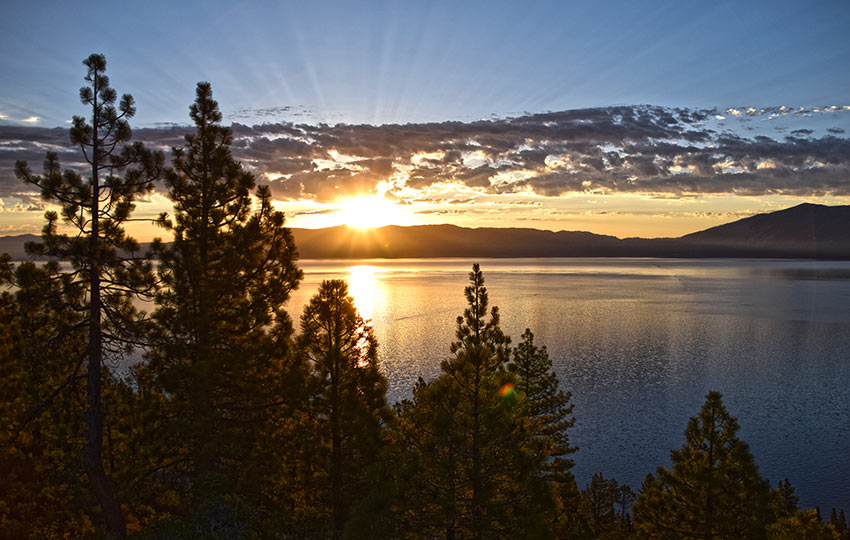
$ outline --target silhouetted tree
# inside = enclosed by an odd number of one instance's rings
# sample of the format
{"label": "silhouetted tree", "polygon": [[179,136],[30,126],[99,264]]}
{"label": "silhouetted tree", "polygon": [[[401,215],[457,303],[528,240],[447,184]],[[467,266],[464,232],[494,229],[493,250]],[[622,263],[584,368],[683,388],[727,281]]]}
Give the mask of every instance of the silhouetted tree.
{"label": "silhouetted tree", "polygon": [[16,163],[16,176],[40,188],[43,199],[60,204],[62,218],[74,231],[71,235],[58,232],[58,213],[50,211],[45,214],[47,222],[43,230],[43,243],[27,245],[29,253],[63,258],[70,261],[72,270],[56,274],[67,288],[74,289],[79,308],[87,310],[88,348],[86,369],[88,409],[86,415],[87,436],[83,461],[92,491],[101,509],[108,531],[119,536],[125,533],[124,517],[113,486],[103,468],[103,417],[102,380],[105,374],[104,354],[118,355],[134,335],[133,326],[140,316],[129,301],[134,294],[150,294],[154,282],[150,264],[142,257],[131,257],[138,249],[137,243],[125,234],[122,224],[130,218],[134,197],[149,191],[162,163],[162,155],[148,151],[139,143],[129,146],[123,145],[132,137],[128,121],[135,113],[133,98],[128,94],[123,95],[116,108],[117,92],[109,86],[105,56],[93,53],[82,63],[87,67],[86,84],[80,91],[81,102],[91,108],[91,119],[74,115],[70,136],[72,143],[80,146],[83,158],[90,166],[90,176],[86,180],[74,170],[61,171],[56,153],[47,153],[42,176],[34,175],[23,160]]}
{"label": "silhouetted tree", "polygon": [[699,537],[706,539],[763,538],[765,525],[770,521],[770,487],[761,477],[746,444],[737,437],[739,426],[723,405],[720,392],[707,393],[706,401],[698,415],[690,419],[685,434],[685,445],[671,452],[672,472],[660,466],[655,476],[649,474],[643,483],[634,511],[635,528],[644,535],[659,538]]}
{"label": "silhouetted tree", "polygon": [[311,409],[316,425],[318,444],[313,450],[313,467],[327,479],[319,488],[327,497],[326,502],[331,511],[333,539],[341,538],[353,502],[365,494],[369,486],[364,483],[363,473],[379,454],[382,446],[382,428],[392,414],[386,404],[386,381],[377,366],[377,342],[371,330],[358,313],[344,281],[330,280],[322,283],[318,291],[304,308],[301,318],[301,333],[298,338],[298,353],[308,364],[311,374]]}
{"label": "silhouetted tree", "polygon": [[617,499],[618,486],[616,481],[612,479],[605,479],[601,473],[596,473],[586,487],[583,494],[585,499],[590,517],[590,522],[593,529],[594,538],[600,538],[606,532],[615,528],[617,515],[614,507]]}
{"label": "silhouetted tree", "polygon": [[830,514],[830,518],[829,523],[839,536],[843,535],[846,529],[846,523],[844,514],[843,509],[840,514],[836,511],[836,508],[832,508]]}
{"label": "silhouetted tree", "polygon": [[582,493],[584,511],[591,529],[589,537],[600,539],[617,539],[628,538],[632,536],[631,516],[628,512],[628,508],[635,499],[635,495],[628,485],[621,485],[614,479],[605,479],[601,473],[596,473]]}
{"label": "silhouetted tree", "polygon": [[[65,286],[58,263],[51,261],[40,267],[30,262],[0,270],[0,283],[11,285],[14,292],[0,295],[0,423],[9,428],[0,430],[0,504],[0,538],[88,538],[96,531],[91,518],[93,504],[84,472],[80,470],[85,442],[86,380],[85,374],[88,346],[85,312],[78,310],[80,289]],[[157,517],[156,500],[169,497],[150,478],[150,472],[156,465],[148,455],[158,434],[155,429],[163,409],[151,402],[142,385],[131,385],[114,376],[104,376],[102,388],[104,411],[104,466],[122,502],[128,531],[136,531]]]}
{"label": "silhouetted tree", "polygon": [[85,364],[87,348],[87,334],[82,323],[84,316],[73,308],[79,301],[58,277],[59,265],[53,261],[40,268],[30,261],[13,268],[5,254],[0,259],[0,284],[11,287],[13,292],[0,293],[0,426],[0,510],[0,539],[28,539],[57,538],[66,531],[69,538],[85,538],[94,532],[85,475],[78,472],[85,442]]}
{"label": "silhouetted tree", "polygon": [[839,540],[840,536],[832,526],[823,523],[820,519],[816,510],[801,510],[790,516],[781,519],[767,526],[767,540]]}
{"label": "silhouetted tree", "polygon": [[479,539],[484,537],[484,531],[489,528],[485,520],[485,492],[489,490],[488,481],[491,474],[485,470],[486,465],[482,459],[483,455],[495,441],[488,440],[489,422],[484,422],[491,411],[499,411],[499,401],[491,399],[498,393],[498,376],[503,369],[509,354],[509,338],[503,334],[499,325],[499,309],[494,306],[487,322],[488,296],[480,266],[475,263],[469,276],[470,284],[464,291],[468,306],[457,320],[458,329],[456,333],[457,340],[451,344],[451,351],[456,357],[441,364],[442,370],[453,378],[468,401],[468,418],[457,414],[455,421],[461,423],[470,435],[470,445],[468,449],[470,498],[469,511],[470,526],[473,538]]}
{"label": "silhouetted tree", "polygon": [[568,501],[563,498],[577,497],[579,493],[575,480],[570,470],[574,461],[568,457],[579,449],[570,445],[568,430],[576,423],[572,413],[571,394],[560,389],[559,381],[552,369],[552,363],[545,346],[537,347],[534,342],[534,336],[530,329],[526,329],[522,336],[522,340],[512,351],[512,359],[506,366],[516,379],[516,389],[525,399],[526,413],[530,420],[533,433],[532,444],[543,460],[548,478],[553,484],[553,491],[559,509],[552,516],[554,528],[565,534],[567,530],[581,527],[578,513],[570,514],[568,508],[578,509],[580,501]]}
{"label": "silhouetted tree", "polygon": [[794,489],[791,485],[789,479],[785,478],[784,480],[779,482],[776,489],[773,492],[772,506],[776,517],[778,518],[790,516],[797,512],[798,508],[799,499],[796,495]]}
{"label": "silhouetted tree", "polygon": [[[164,173],[169,197],[174,203],[174,216],[161,215],[158,223],[174,235],[170,245],[157,244],[162,286],[156,297],[155,323],[147,365],[138,375],[168,398],[171,419],[162,443],[172,447],[168,465],[177,485],[188,486],[199,527],[204,528],[239,522],[245,498],[261,497],[266,468],[281,468],[281,464],[268,455],[268,433],[299,397],[304,387],[304,373],[289,359],[292,323],[283,306],[303,276],[295,264],[297,253],[290,230],[284,226],[284,213],[273,210],[269,188],[261,186],[255,190],[256,204],[251,199],[256,179],[231,156],[232,131],[218,124],[222,118],[209,83],[198,83],[195,101],[189,112],[197,130],[185,137],[185,146],[174,148],[171,167]],[[255,510],[263,504],[254,499]]]}
{"label": "silhouetted tree", "polygon": [[628,485],[624,484],[619,486],[616,495],[616,504],[620,507],[620,512],[618,518],[618,528],[619,536],[624,538],[630,535],[633,531],[633,527],[630,514],[628,511],[630,507],[636,500],[636,495]]}
{"label": "silhouetted tree", "polygon": [[504,368],[509,356],[509,339],[500,329],[498,308],[488,309],[488,295],[479,266],[475,264],[469,276],[470,284],[464,291],[468,306],[457,321],[456,341],[450,346],[454,357],[441,363],[442,375],[429,383],[420,381],[411,400],[399,405],[397,437],[410,467],[419,467],[420,476],[413,481],[416,486],[413,515],[424,517],[417,525],[422,528],[421,534],[458,538],[547,537],[552,509],[551,490],[544,471],[546,458],[534,438],[533,422],[526,413],[525,396],[515,392],[516,379]]}
{"label": "silhouetted tree", "polygon": [[535,439],[541,444],[541,451],[545,454],[550,478],[557,482],[573,482],[572,474],[568,470],[575,464],[567,456],[577,451],[577,447],[570,445],[568,429],[574,426],[576,420],[572,416],[573,406],[570,402],[571,394],[560,389],[558,377],[552,370],[552,364],[545,346],[538,348],[534,343],[534,336],[530,329],[526,329],[522,336],[522,341],[513,349],[512,359],[507,367],[516,378],[516,388],[525,396],[528,416],[534,421]]}

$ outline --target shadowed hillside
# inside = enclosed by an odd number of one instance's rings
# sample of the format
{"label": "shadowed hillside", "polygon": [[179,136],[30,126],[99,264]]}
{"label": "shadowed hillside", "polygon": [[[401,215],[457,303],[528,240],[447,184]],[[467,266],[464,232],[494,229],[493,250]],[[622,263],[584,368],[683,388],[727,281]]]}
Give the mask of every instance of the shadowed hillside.
{"label": "shadowed hillside", "polygon": [[[557,232],[519,228],[465,228],[452,225],[388,226],[372,229],[359,229],[343,226],[321,229],[292,229],[301,258],[344,258],[530,257],[744,257],[850,259],[850,206],[832,206],[802,204],[785,210],[754,216],[673,239],[618,238],[586,232],[566,231]],[[13,259],[27,259],[23,247],[25,242],[39,239],[33,235],[0,237],[0,252],[9,253]]]}
{"label": "shadowed hillside", "polygon": [[769,246],[791,250],[825,250],[833,248],[840,250],[850,244],[850,206],[828,206],[805,203],[794,207],[768,214],[761,214],[684,236],[682,240],[693,241],[705,244],[737,245],[758,247]]}
{"label": "shadowed hillside", "polygon": [[522,257],[757,257],[850,259],[850,206],[830,206],[803,204],[786,210],[755,216],[674,239],[617,238],[585,232],[555,232],[532,229],[504,228],[463,228],[451,225],[432,225],[407,227],[393,226],[361,230],[342,226],[319,230],[295,229],[296,243],[303,258]]}

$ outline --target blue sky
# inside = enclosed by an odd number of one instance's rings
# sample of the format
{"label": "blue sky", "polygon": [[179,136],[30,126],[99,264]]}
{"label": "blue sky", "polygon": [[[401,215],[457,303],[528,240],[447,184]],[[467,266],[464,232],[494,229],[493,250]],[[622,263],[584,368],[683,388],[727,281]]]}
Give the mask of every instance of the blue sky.
{"label": "blue sky", "polygon": [[[182,142],[189,111],[197,81],[210,81],[227,123],[235,126],[234,154],[268,186],[292,226],[318,227],[353,221],[367,213],[375,224],[453,223],[468,226],[522,226],[559,230],[584,230],[621,236],[674,236],[803,202],[850,205],[850,1],[747,2],[645,2],[353,1],[341,2],[19,2],[3,5],[0,33],[0,235],[39,231],[47,204],[11,174],[15,159],[26,159],[37,170],[46,150],[59,150],[62,162],[71,166],[80,159],[62,130],[73,115],[86,113],[77,99],[85,71],[81,61],[93,52],[105,53],[113,88],[136,97],[135,137],[167,153]],[[138,217],[151,217],[171,208],[161,192],[138,204]],[[143,240],[154,234],[147,225],[134,231]]]}
{"label": "blue sky", "polygon": [[40,126],[60,126],[79,110],[75,92],[81,81],[81,60],[93,51],[105,53],[115,88],[135,95],[139,109],[134,125],[143,126],[161,122],[184,122],[197,80],[211,81],[227,117],[251,123],[280,120],[365,123],[396,123],[455,120],[625,104],[710,107],[846,105],[850,91],[850,2],[591,2],[363,2],[202,2],[7,2],[0,24],[1,113],[9,123],[36,116]]}

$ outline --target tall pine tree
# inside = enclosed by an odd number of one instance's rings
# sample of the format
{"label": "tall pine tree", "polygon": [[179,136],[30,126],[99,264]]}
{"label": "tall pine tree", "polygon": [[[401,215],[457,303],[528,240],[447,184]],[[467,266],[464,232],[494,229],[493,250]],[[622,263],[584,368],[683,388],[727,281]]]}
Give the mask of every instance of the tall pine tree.
{"label": "tall pine tree", "polygon": [[574,463],[569,456],[577,451],[577,447],[570,445],[568,429],[575,425],[570,393],[562,391],[557,376],[552,370],[552,363],[545,346],[539,347],[534,344],[534,336],[530,329],[526,329],[519,344],[512,350],[512,358],[506,367],[516,377],[516,388],[525,399],[526,413],[530,420],[533,433],[532,445],[545,464],[547,475],[552,484],[557,510],[552,517],[552,527],[561,533],[582,528],[582,518],[579,511],[581,505],[578,487],[570,470]]}
{"label": "tall pine tree", "polygon": [[318,439],[312,466],[325,480],[316,487],[325,495],[325,504],[331,515],[331,537],[341,539],[353,503],[371,487],[364,483],[363,473],[381,451],[383,438],[382,429],[392,414],[386,404],[387,384],[377,365],[377,342],[371,329],[358,314],[344,280],[330,280],[322,283],[318,291],[304,308],[301,318],[301,333],[298,339],[298,355],[308,363],[311,375],[311,411],[315,420]]}
{"label": "tall pine tree", "polygon": [[148,366],[142,376],[166,395],[172,408],[169,443],[178,448],[172,467],[186,475],[178,484],[190,486],[190,502],[200,527],[215,527],[220,521],[239,521],[244,518],[230,514],[240,507],[239,497],[260,496],[263,466],[252,460],[264,454],[262,431],[275,423],[303,385],[288,359],[293,325],[283,306],[303,275],[295,264],[297,253],[291,233],[284,225],[284,214],[272,208],[270,191],[265,185],[257,188],[251,200],[256,178],[231,155],[232,131],[220,124],[222,117],[208,82],[197,83],[195,103],[189,109],[197,130],[186,136],[185,146],[173,149],[172,165],[164,176],[174,208],[174,216],[161,216],[159,223],[174,236],[170,245],[158,245],[162,288],[156,298],[154,346],[148,355]]}
{"label": "tall pine tree", "polygon": [[150,262],[134,255],[138,249],[137,243],[125,234],[122,224],[128,220],[134,208],[134,198],[153,189],[153,180],[158,176],[162,163],[162,154],[147,151],[140,143],[124,145],[132,137],[128,121],[135,113],[133,97],[125,93],[118,102],[117,92],[109,86],[104,55],[92,54],[82,63],[87,67],[86,84],[80,91],[81,102],[90,108],[91,117],[74,116],[70,134],[71,142],[80,147],[83,159],[90,165],[90,177],[84,178],[75,170],[62,171],[56,153],[47,153],[42,176],[34,175],[23,160],[16,163],[16,176],[39,188],[44,199],[61,205],[62,220],[74,231],[70,234],[59,233],[59,215],[53,211],[46,212],[42,243],[27,245],[29,253],[63,258],[71,262],[72,270],[57,274],[66,288],[81,291],[79,307],[87,312],[88,347],[86,369],[87,385],[86,440],[83,462],[92,492],[101,509],[108,532],[121,536],[125,535],[125,520],[113,486],[103,467],[103,378],[110,374],[103,360],[105,355],[119,355],[134,338],[139,315],[130,300],[135,295],[150,295],[154,283]]}
{"label": "tall pine tree", "polygon": [[746,444],[737,437],[739,426],[735,418],[729,414],[723,403],[719,392],[713,391],[707,394],[705,403],[697,416],[690,419],[685,434],[685,445],[671,452],[672,472],[660,466],[655,475],[647,475],[634,508],[636,530],[649,537],[670,538],[734,539],[764,537],[765,527],[771,518],[769,484],[761,477]]}
{"label": "tall pine tree", "polygon": [[525,396],[528,416],[534,421],[535,436],[547,460],[550,477],[554,482],[574,482],[570,469],[574,463],[568,456],[579,449],[570,445],[568,429],[575,425],[575,419],[572,415],[571,393],[561,390],[557,376],[552,370],[552,363],[545,346],[537,347],[534,343],[534,336],[530,329],[526,329],[522,336],[522,341],[512,350],[512,359],[507,368],[516,376],[516,388]]}
{"label": "tall pine tree", "polygon": [[408,466],[420,470],[412,479],[415,496],[405,503],[413,506],[407,516],[423,516],[414,523],[425,535],[439,535],[448,539],[463,538],[547,537],[548,524],[545,513],[551,511],[550,490],[544,471],[546,457],[534,441],[533,423],[527,415],[520,396],[514,392],[515,378],[504,368],[509,356],[509,339],[500,329],[498,308],[489,309],[489,298],[479,266],[475,263],[469,275],[470,283],[464,291],[468,306],[457,320],[456,341],[451,344],[452,358],[441,363],[442,375],[429,383],[421,382],[414,391],[413,400],[401,404],[395,437]]}

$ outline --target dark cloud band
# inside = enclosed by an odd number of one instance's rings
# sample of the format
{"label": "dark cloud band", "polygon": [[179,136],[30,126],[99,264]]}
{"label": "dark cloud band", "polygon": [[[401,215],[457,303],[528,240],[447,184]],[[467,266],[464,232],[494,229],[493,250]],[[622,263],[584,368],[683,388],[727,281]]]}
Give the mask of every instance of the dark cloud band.
{"label": "dark cloud band", "polygon": [[[397,193],[423,190],[436,185],[456,184],[468,190],[491,194],[529,192],[554,197],[577,192],[633,193],[691,195],[727,193],[748,196],[772,194],[850,196],[850,139],[844,138],[845,129],[831,126],[821,138],[808,128],[793,129],[788,136],[775,139],[762,135],[746,137],[715,122],[734,110],[684,109],[648,106],[625,106],[546,113],[492,120],[394,125],[318,125],[283,123],[248,126],[234,123],[234,155],[263,177],[278,199],[311,199],[322,202],[375,191],[378,181]],[[12,174],[15,159],[26,159],[37,170],[46,150],[59,151],[61,162],[72,167],[79,158],[64,129],[0,126],[0,197],[26,199],[26,190]],[[162,150],[181,145],[190,128],[177,125],[135,130],[134,137]],[[778,115],[794,119],[800,112],[782,108],[742,110],[741,116]],[[846,112],[844,107],[830,111],[832,115]]]}

